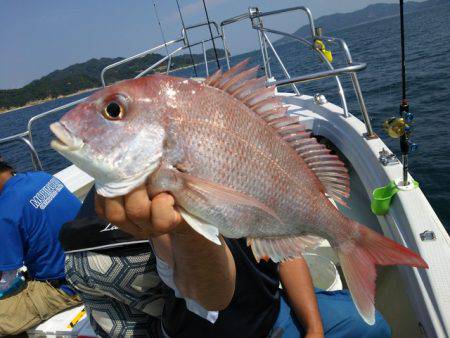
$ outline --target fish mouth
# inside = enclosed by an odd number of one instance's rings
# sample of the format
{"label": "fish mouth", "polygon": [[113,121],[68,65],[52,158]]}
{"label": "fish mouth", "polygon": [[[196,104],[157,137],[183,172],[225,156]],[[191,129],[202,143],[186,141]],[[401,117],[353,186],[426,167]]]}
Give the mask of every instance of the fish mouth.
{"label": "fish mouth", "polygon": [[59,122],[55,122],[50,125],[50,129],[54,134],[57,137],[51,141],[51,147],[58,151],[65,152],[75,151],[81,149],[85,143],[81,139],[73,135],[63,124]]}

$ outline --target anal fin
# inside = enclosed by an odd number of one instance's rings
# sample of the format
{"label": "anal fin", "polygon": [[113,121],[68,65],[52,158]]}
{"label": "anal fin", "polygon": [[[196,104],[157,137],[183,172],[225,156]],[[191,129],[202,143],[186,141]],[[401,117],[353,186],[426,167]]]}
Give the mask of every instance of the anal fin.
{"label": "anal fin", "polygon": [[310,235],[304,235],[306,236],[286,237],[278,237],[256,238],[247,238],[247,244],[250,245],[254,256],[257,261],[270,257],[275,262],[279,262],[300,257],[301,257],[303,252],[307,249],[311,250],[318,246],[322,240],[322,238]]}

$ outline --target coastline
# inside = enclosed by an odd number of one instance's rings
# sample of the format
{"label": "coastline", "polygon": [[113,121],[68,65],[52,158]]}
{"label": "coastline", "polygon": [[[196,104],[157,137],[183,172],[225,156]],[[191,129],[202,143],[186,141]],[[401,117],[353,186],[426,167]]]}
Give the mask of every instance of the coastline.
{"label": "coastline", "polygon": [[[93,87],[95,88],[90,88],[81,90],[67,95],[61,95],[57,97],[48,97],[44,99],[36,100],[31,101],[22,106],[18,107],[14,107],[6,109],[4,108],[0,108],[0,114],[2,114],[7,113],[37,105],[50,101],[62,98],[65,98],[73,96],[84,93],[85,92],[95,90],[101,87]],[[193,65],[188,65],[173,69],[169,70],[169,74],[173,72],[193,67]],[[197,63],[194,65],[199,66],[204,65],[204,62],[199,62],[201,63]],[[165,73],[167,72],[160,70],[162,69],[158,69],[159,74],[160,73]],[[219,62],[225,59],[225,57],[221,58],[219,58]],[[209,63],[212,60],[208,60]]]}
{"label": "coastline", "polygon": [[58,99],[63,98],[71,97],[77,95],[90,91],[94,90],[99,88],[100,87],[96,87],[92,88],[89,88],[78,91],[77,92],[66,95],[61,95],[57,97],[48,97],[44,99],[37,100],[31,101],[22,106],[18,107],[14,107],[6,109],[4,108],[0,108],[0,114],[3,114],[26,108],[44,103],[50,101]]}

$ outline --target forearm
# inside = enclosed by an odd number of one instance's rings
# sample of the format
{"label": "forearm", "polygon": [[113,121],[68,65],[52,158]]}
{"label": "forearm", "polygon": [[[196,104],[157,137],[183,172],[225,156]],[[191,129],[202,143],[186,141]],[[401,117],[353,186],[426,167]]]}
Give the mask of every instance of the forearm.
{"label": "forearm", "polygon": [[106,198],[97,197],[96,204],[97,212],[101,215],[105,215],[108,220],[114,224],[143,233],[152,238],[153,246],[157,255],[173,269],[173,280],[176,286],[183,296],[194,300],[208,310],[220,310],[226,308],[234,294],[235,278],[235,266],[233,256],[222,239],[222,245],[216,245],[194,231],[182,218],[179,212],[174,209],[175,203],[174,197],[166,193],[161,193],[149,199],[147,188],[143,185],[137,188],[122,198]]}
{"label": "forearm", "polygon": [[195,300],[207,310],[221,310],[227,307],[234,293],[235,281],[235,266],[233,257],[222,237],[221,239],[222,245],[218,245],[206,239],[185,223],[169,234],[170,237],[172,252],[174,276],[175,283],[183,296],[188,297]]}
{"label": "forearm", "polygon": [[311,277],[307,264],[303,258],[291,260],[279,264],[279,272],[281,281],[285,292],[289,300],[291,306],[300,322],[307,332],[323,333],[323,329],[317,302]]}

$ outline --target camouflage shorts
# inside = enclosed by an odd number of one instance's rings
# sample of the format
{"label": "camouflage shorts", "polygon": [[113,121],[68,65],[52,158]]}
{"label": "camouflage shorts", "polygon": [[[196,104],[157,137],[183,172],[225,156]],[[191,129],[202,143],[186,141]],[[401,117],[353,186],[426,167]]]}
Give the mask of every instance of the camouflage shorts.
{"label": "camouflage shorts", "polygon": [[112,256],[89,251],[67,254],[65,264],[67,279],[77,291],[84,302],[92,326],[98,335],[105,337],[156,337],[155,331],[159,324],[164,302],[162,294],[162,285],[156,270],[155,257],[151,252],[131,255]]}

